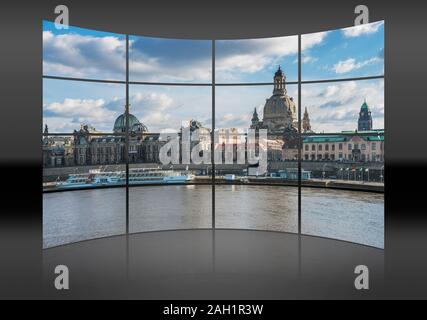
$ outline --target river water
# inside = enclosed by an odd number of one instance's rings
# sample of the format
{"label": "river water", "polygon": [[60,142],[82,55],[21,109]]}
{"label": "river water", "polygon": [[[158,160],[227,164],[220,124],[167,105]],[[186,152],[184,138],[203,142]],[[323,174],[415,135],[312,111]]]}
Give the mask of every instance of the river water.
{"label": "river water", "polygon": [[[43,248],[99,237],[121,234],[125,232],[126,193],[124,188],[112,188],[50,193],[43,193]],[[328,237],[360,243],[381,248],[384,248],[384,195],[375,193],[313,188],[302,188],[302,232],[306,234]],[[212,218],[212,185],[170,186],[152,186],[130,187],[129,195],[130,232],[196,228],[211,228]],[[233,228],[297,232],[298,211],[297,202],[297,187],[273,186],[226,185],[216,185],[215,190],[215,219],[217,228]]]}

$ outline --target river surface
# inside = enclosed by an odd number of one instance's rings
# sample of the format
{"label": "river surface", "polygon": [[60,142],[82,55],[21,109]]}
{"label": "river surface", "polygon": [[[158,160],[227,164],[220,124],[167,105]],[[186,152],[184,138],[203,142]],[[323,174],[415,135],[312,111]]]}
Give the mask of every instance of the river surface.
{"label": "river surface", "polygon": [[[112,188],[50,193],[43,193],[43,248],[94,238],[121,234],[125,232],[126,193],[124,188]],[[384,248],[384,195],[375,193],[315,188],[302,188],[302,233],[307,234],[328,237],[360,243],[380,248]],[[212,218],[212,186],[207,185],[153,186],[131,187],[129,193],[130,232],[137,232],[174,229],[211,228]],[[298,191],[296,187],[275,186],[217,185],[215,189],[215,219],[217,228],[233,228],[297,232],[298,213],[297,200]]]}

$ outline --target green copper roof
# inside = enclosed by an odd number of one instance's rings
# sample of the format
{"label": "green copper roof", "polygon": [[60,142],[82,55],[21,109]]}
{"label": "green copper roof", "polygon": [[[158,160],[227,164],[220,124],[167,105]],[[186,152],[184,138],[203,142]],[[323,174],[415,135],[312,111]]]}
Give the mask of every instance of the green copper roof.
{"label": "green copper roof", "polygon": [[366,102],[364,102],[361,107],[361,109],[369,109],[369,108]]}
{"label": "green copper roof", "polygon": [[346,140],[346,138],[341,136],[342,137],[338,136],[310,136],[312,137],[307,137],[303,139],[303,142],[306,143],[313,142],[317,143],[330,142],[342,142]]}
{"label": "green copper roof", "polygon": [[384,141],[384,129],[375,129],[367,131],[360,132],[364,134],[358,135],[358,132],[354,131],[344,131],[340,133],[332,133],[327,135],[311,136],[307,136],[303,137],[303,143],[314,143],[337,142],[341,142],[348,141],[354,136],[358,136],[366,141]]}
{"label": "green copper roof", "polygon": [[376,136],[368,136],[362,137],[367,141],[384,141],[384,135],[380,135]]}

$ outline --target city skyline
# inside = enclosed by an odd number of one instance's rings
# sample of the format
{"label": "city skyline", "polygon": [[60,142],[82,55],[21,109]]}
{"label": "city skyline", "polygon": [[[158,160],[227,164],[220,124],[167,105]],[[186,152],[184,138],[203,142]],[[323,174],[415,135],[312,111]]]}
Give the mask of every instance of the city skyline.
{"label": "city skyline", "polygon": [[[87,124],[102,132],[111,132],[114,121],[124,111],[125,99],[122,95],[123,85],[114,84],[70,83],[45,79],[44,86],[43,128],[46,123],[50,132],[72,132],[79,129],[82,124]],[[313,131],[318,132],[337,132],[356,129],[356,122],[361,104],[366,101],[373,113],[374,128],[384,129],[384,81],[380,80],[365,80],[326,84],[302,84],[302,106],[308,108]],[[130,112],[149,128],[149,132],[175,132],[190,119],[196,119],[206,127],[211,128],[211,95],[209,87],[180,87],[131,85],[130,90]],[[244,130],[249,127],[254,107],[262,119],[265,100],[271,95],[272,86],[241,86],[237,87],[218,87],[216,95],[216,128],[236,128]],[[292,96],[298,105],[297,85],[287,85],[288,96]],[[61,92],[68,91],[67,98],[61,98]],[[198,106],[198,113],[194,113],[194,105]]]}

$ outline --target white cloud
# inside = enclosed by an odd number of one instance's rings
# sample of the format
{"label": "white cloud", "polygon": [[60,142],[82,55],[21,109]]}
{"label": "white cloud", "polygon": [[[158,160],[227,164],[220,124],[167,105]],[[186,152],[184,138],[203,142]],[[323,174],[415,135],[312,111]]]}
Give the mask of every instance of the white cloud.
{"label": "white cloud", "polygon": [[307,50],[313,47],[322,43],[328,34],[328,32],[317,32],[319,33],[314,33],[302,35],[301,38],[301,47],[302,51]]}
{"label": "white cloud", "polygon": [[98,100],[90,99],[73,99],[67,98],[62,102],[54,102],[46,106],[46,110],[53,112],[57,114],[65,114],[69,116],[80,116],[85,115],[89,116],[98,117],[104,112],[102,108],[106,102],[102,99],[96,99]]}
{"label": "white cloud", "polygon": [[191,119],[195,119],[201,122],[205,126],[210,126],[210,120],[207,121],[211,114],[211,103],[210,88],[174,87],[145,87],[143,90],[140,86],[131,88],[134,90],[140,90],[133,93],[130,98],[131,107],[130,111],[143,123],[147,126],[150,132],[177,132],[183,123],[187,123]]}
{"label": "white cloud", "polygon": [[[118,36],[97,36],[72,33],[56,35],[50,31],[43,31],[43,74],[76,77],[83,77],[120,80],[124,79],[125,71],[125,40]],[[217,75],[219,80],[239,80],[239,73],[252,74],[280,63],[280,59],[284,57],[297,54],[298,38],[296,36],[260,39],[222,40],[217,42]],[[183,57],[178,55],[175,57],[173,52],[163,53],[159,56],[149,55],[136,45],[134,40],[130,40],[130,72],[131,80],[138,81],[169,82],[179,82],[183,81],[194,82],[210,82],[212,76],[210,55],[198,54]],[[303,35],[302,50],[308,49],[321,43],[326,36],[326,32]],[[305,57],[305,61],[312,61],[310,57]]]}
{"label": "white cloud", "polygon": [[[296,55],[298,51],[298,36],[283,37],[259,39],[231,40],[223,40],[217,42],[216,69],[219,80],[239,80],[239,73],[245,73],[252,74],[279,63],[282,58],[287,56]],[[309,49],[314,46],[319,44],[325,39],[327,32],[304,35],[304,39],[302,42],[302,50]],[[306,61],[311,57],[305,57]],[[286,66],[282,66],[284,67],[286,74]]]}
{"label": "white cloud", "polygon": [[356,37],[367,34],[371,34],[377,32],[379,29],[384,23],[383,21],[379,21],[381,22],[377,22],[366,24],[364,24],[356,26],[343,29],[342,32],[345,37]]}
{"label": "white cloud", "polygon": [[44,117],[43,122],[43,127],[45,123],[46,124],[48,125],[49,132],[61,132],[63,133],[72,132],[75,130],[80,128],[80,123],[74,119],[66,117],[52,116],[48,116],[50,117]]}
{"label": "white cloud", "polygon": [[301,60],[302,63],[310,63],[314,62],[318,60],[319,59],[308,55],[306,55],[302,57]]}
{"label": "white cloud", "polygon": [[340,61],[333,66],[332,69],[338,74],[348,73],[348,72],[359,69],[368,65],[370,65],[379,61],[380,61],[380,58],[376,57],[372,58],[358,62],[353,58],[348,58],[350,59]]}
{"label": "white cloud", "polygon": [[302,92],[302,96],[303,108],[307,106],[310,117],[312,127],[315,132],[337,132],[345,130],[355,130],[357,126],[358,113],[362,104],[366,100],[372,112],[374,128],[384,128],[384,85],[382,80],[371,80],[367,81],[351,81],[327,85],[304,85]]}
{"label": "white cloud", "polygon": [[97,37],[93,36],[76,34],[74,33],[55,35],[50,31],[43,31],[43,69],[44,74],[57,75],[75,77],[88,77],[120,79],[124,79],[125,75],[125,40],[114,36]]}
{"label": "white cloud", "polygon": [[225,128],[223,129],[232,128],[247,129],[250,125],[250,123],[252,115],[248,112],[244,114],[227,113],[222,115],[216,119],[216,127],[219,128]]}
{"label": "white cloud", "polygon": [[174,101],[172,97],[164,93],[151,92],[141,93],[139,92],[130,97],[130,101],[131,99],[131,104],[135,104],[141,106],[144,110],[155,111],[164,111],[171,107]]}
{"label": "white cloud", "polygon": [[48,112],[48,116],[44,116],[44,121],[48,124],[50,132],[71,132],[76,129],[79,129],[81,124],[88,124],[100,131],[111,131],[117,112],[111,110],[106,107],[106,102],[102,99],[75,99],[67,98],[60,102],[53,102],[44,106],[44,112]]}
{"label": "white cloud", "polygon": [[151,57],[131,48],[130,71],[131,80],[138,81],[165,82],[210,82],[212,77],[211,70],[211,56],[201,59],[189,59],[184,62],[174,61],[173,58],[167,62],[156,57]]}

